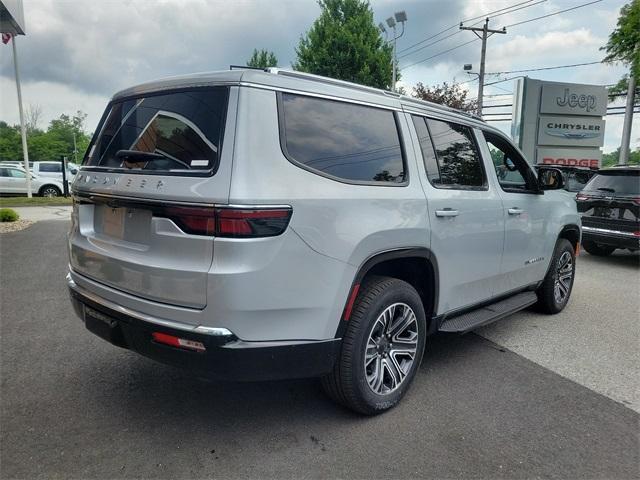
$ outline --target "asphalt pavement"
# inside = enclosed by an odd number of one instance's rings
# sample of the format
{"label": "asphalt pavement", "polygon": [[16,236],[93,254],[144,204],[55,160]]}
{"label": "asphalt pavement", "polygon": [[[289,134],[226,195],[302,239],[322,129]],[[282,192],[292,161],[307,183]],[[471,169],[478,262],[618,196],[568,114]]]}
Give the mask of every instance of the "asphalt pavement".
{"label": "asphalt pavement", "polygon": [[[499,343],[475,335],[439,335],[429,340],[427,353],[413,386],[399,407],[374,419],[357,416],[326,399],[315,379],[247,384],[207,382],[108,344],[86,331],[71,309],[64,280],[67,261],[65,241],[68,222],[42,221],[23,231],[0,235],[0,477],[5,478],[536,478],[591,478],[628,479],[640,477],[640,415],[623,402],[633,405],[637,378],[596,368],[597,364],[621,361],[620,369],[633,368],[639,304],[636,295],[640,272],[637,260],[579,258],[578,279],[570,307],[557,317],[545,317],[527,311],[481,333]],[[625,353],[631,356],[628,364],[621,360]]]}

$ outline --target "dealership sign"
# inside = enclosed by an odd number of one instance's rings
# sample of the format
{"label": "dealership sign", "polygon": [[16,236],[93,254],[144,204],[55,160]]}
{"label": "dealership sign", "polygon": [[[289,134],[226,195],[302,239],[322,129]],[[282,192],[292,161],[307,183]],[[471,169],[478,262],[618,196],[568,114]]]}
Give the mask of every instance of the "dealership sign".
{"label": "dealership sign", "polygon": [[596,167],[600,165],[602,154],[600,147],[604,145],[605,122],[602,117],[606,114],[607,100],[607,92],[604,86],[573,84],[540,81],[526,77],[517,81],[515,93],[513,113],[512,136],[530,161],[537,163],[555,164],[588,167]]}
{"label": "dealership sign", "polygon": [[537,151],[536,157],[538,160],[538,164],[550,164],[588,168],[596,168],[600,165],[602,157],[602,152],[598,149],[555,148],[540,147]]}
{"label": "dealership sign", "polygon": [[604,142],[604,122],[601,118],[593,117],[588,118],[545,116],[539,116],[538,139],[538,145],[578,146],[591,147],[601,147]]}

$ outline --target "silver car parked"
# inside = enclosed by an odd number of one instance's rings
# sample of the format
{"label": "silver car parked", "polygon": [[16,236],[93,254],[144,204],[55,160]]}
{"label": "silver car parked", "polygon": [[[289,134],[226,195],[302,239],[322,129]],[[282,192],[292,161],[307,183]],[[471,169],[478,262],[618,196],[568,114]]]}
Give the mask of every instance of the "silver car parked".
{"label": "silver car parked", "polygon": [[[574,201],[556,190],[562,187],[562,174],[552,168],[535,172],[507,137],[479,119],[457,111],[380,90],[296,72],[272,69],[265,71],[241,70],[177,77],[133,87],[115,95],[106,110],[73,185],[74,205],[69,241],[70,259],[68,283],[74,307],[90,331],[123,348],[218,379],[251,380],[318,376],[331,398],[363,414],[375,414],[394,406],[407,391],[422,359],[427,336],[436,332],[466,332],[534,304],[547,313],[559,313],[568,302],[572,286],[581,226]],[[498,150],[503,164],[496,168],[489,150]],[[508,182],[495,171],[509,170]]]}

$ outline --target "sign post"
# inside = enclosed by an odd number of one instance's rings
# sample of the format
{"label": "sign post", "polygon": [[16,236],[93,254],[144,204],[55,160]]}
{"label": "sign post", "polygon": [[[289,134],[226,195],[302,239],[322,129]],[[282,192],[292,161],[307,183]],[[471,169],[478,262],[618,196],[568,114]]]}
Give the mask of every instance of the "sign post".
{"label": "sign post", "polygon": [[62,177],[63,179],[63,191],[64,197],[68,197],[69,195],[69,189],[67,177],[67,170],[68,160],[66,156],[61,156]]}

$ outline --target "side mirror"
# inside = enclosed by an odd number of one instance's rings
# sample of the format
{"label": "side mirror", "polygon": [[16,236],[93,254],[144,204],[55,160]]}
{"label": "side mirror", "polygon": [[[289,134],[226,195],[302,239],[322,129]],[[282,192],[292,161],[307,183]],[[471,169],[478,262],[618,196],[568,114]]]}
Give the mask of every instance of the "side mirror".
{"label": "side mirror", "polygon": [[556,190],[564,188],[564,179],[562,171],[560,169],[551,167],[542,167],[538,169],[538,184],[541,190]]}

